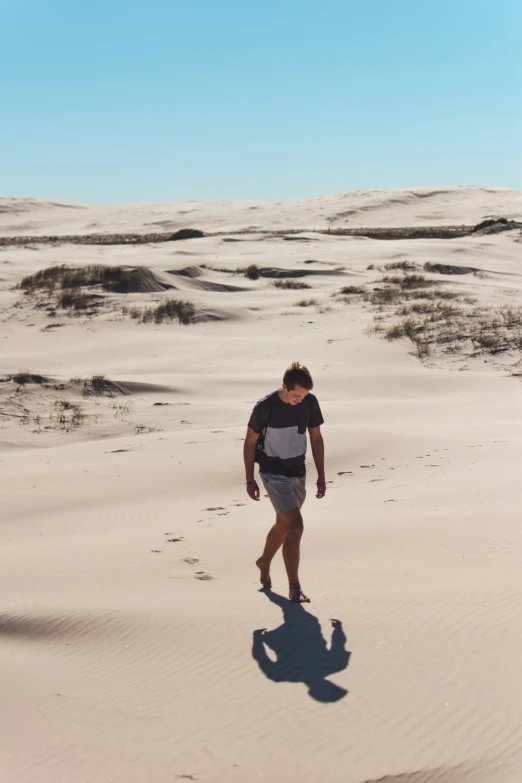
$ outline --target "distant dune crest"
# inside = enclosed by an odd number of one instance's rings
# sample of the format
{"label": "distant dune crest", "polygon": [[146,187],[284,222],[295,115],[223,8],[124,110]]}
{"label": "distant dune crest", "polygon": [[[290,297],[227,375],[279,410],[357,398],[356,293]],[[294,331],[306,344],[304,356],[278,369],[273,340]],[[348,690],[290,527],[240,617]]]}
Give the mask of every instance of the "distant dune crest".
{"label": "distant dune crest", "polygon": [[291,229],[316,230],[367,227],[385,227],[476,224],[484,220],[502,217],[518,221],[522,219],[522,190],[468,186],[357,191],[293,201],[178,202],[108,206],[92,206],[73,201],[0,197],[0,235],[24,235],[79,234],[131,232],[145,233],[180,230],[189,227],[205,230],[276,230]]}

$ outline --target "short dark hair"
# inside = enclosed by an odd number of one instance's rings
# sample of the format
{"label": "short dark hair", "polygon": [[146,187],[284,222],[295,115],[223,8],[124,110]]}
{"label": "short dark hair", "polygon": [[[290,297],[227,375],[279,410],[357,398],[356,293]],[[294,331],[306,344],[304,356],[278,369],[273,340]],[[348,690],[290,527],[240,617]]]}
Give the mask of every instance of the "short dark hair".
{"label": "short dark hair", "polygon": [[296,385],[307,390],[311,390],[313,387],[313,381],[310,373],[308,369],[298,361],[294,361],[286,370],[283,378],[283,382],[288,390],[293,390]]}

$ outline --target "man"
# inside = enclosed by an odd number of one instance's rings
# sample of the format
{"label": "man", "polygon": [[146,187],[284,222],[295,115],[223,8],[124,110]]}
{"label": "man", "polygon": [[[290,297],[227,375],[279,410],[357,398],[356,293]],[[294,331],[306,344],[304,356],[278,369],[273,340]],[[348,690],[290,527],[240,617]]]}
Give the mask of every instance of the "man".
{"label": "man", "polygon": [[270,564],[278,549],[282,546],[285,566],[289,582],[289,599],[300,604],[310,600],[301,589],[298,573],[303,522],[300,510],[306,496],[305,457],[307,444],[306,429],[309,433],[312,452],[318,475],[316,498],[323,498],[326,491],[324,467],[324,445],[320,429],[324,421],[317,399],[310,391],[314,386],[309,370],[298,362],[294,362],[285,372],[282,387],[259,401],[254,408],[249,421],[244,446],[244,456],[247,493],[252,500],[260,501],[260,490],[254,478],[255,461],[259,461],[260,474],[263,484],[276,512],[276,521],[268,534],[263,553],[256,563],[260,571],[261,585],[266,589],[271,589]]}

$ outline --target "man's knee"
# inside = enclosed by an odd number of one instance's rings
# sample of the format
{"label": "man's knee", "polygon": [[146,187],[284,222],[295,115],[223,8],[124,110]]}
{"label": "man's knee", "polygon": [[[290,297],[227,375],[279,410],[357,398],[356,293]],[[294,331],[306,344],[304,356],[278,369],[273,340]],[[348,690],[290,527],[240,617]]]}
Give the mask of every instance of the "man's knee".
{"label": "man's knee", "polygon": [[293,535],[300,535],[303,531],[303,519],[299,509],[295,509],[285,512],[281,512],[278,517],[284,525],[288,534]]}

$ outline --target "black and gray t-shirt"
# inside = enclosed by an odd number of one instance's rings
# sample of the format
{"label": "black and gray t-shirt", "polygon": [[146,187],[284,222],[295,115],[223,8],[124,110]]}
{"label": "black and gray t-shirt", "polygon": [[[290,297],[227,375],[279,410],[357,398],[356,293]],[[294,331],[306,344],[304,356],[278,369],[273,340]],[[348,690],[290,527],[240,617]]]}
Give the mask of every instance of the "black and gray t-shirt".
{"label": "black and gray t-shirt", "polygon": [[316,397],[310,393],[297,405],[285,404],[280,398],[277,390],[258,401],[253,410],[248,425],[256,433],[266,432],[263,449],[259,457],[260,472],[293,477],[305,476],[305,457],[307,444],[306,429],[322,425],[324,420]]}

